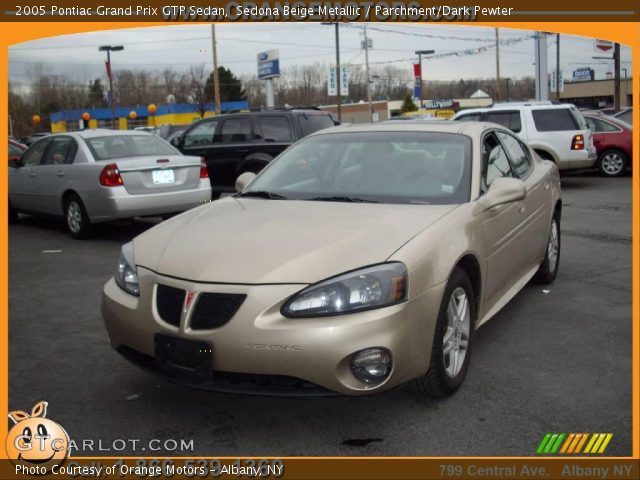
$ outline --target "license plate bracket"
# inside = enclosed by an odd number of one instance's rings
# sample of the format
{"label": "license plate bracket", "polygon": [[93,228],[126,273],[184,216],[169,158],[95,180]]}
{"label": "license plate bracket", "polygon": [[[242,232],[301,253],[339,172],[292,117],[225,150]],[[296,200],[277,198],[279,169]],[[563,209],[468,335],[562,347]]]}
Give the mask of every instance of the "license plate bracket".
{"label": "license plate bracket", "polygon": [[160,184],[168,184],[175,183],[175,177],[173,169],[162,169],[158,170],[152,170],[152,177],[153,183],[157,185]]}
{"label": "license plate bracket", "polygon": [[213,349],[211,345],[205,342],[184,339],[161,334],[155,334],[154,339],[156,364],[160,370],[173,376],[185,376],[195,380],[204,380],[211,376],[212,369],[211,362],[211,356]]}

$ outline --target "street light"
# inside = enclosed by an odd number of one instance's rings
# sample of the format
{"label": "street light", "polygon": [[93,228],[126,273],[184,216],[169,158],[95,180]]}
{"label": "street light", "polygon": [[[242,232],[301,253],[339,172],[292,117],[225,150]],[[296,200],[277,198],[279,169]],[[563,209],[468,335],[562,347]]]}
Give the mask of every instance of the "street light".
{"label": "street light", "polygon": [[107,58],[106,67],[108,76],[109,86],[109,101],[111,110],[112,118],[112,129],[115,129],[115,113],[112,76],[111,69],[110,53],[113,51],[120,51],[124,50],[124,46],[116,46],[104,45],[99,47],[99,51],[107,51]]}
{"label": "street light", "polygon": [[423,84],[422,61],[422,55],[429,55],[435,53],[435,51],[433,50],[418,50],[414,53],[419,56],[420,77],[419,81],[420,91],[420,109],[424,108],[423,107]]}

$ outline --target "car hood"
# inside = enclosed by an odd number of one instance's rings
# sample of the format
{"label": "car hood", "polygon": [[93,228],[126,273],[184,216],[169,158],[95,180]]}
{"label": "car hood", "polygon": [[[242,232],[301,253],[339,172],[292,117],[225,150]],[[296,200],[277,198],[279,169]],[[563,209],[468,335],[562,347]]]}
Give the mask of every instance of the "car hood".
{"label": "car hood", "polygon": [[241,283],[246,284],[291,283],[313,283],[343,272],[384,261],[414,236],[454,209],[456,205],[400,205],[307,201],[244,199],[229,197],[193,210],[160,224],[134,239],[136,264],[161,274],[199,282]]}

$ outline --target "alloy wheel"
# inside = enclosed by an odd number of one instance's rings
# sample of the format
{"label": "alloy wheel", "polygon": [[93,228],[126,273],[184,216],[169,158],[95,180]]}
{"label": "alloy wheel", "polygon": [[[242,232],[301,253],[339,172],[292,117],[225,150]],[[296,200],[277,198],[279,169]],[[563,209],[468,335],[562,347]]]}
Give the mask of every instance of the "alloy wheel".
{"label": "alloy wheel", "polygon": [[446,374],[452,379],[459,374],[463,366],[469,345],[470,321],[471,316],[469,306],[469,300],[466,292],[462,287],[458,287],[452,292],[447,308],[447,322],[446,329],[443,339],[443,357]]}

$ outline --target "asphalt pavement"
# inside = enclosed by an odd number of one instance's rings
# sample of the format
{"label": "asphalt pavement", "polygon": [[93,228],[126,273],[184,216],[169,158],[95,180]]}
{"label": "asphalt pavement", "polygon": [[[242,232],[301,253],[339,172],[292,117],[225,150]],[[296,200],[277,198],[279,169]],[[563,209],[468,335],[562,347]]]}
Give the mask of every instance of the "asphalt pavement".
{"label": "asphalt pavement", "polygon": [[[158,453],[182,455],[237,456],[347,455],[351,456],[532,455],[546,432],[613,432],[606,455],[631,455],[632,274],[631,177],[607,179],[592,175],[564,175],[562,181],[564,203],[560,273],[551,286],[528,285],[501,312],[477,332],[470,369],[463,387],[452,397],[434,402],[405,386],[371,397],[281,398],[221,394],[187,389],[147,374],[127,362],[110,348],[99,308],[102,288],[114,270],[120,246],[154,224],[157,220],[139,220],[133,225],[102,225],[95,238],[81,242],[71,239],[57,221],[21,216],[21,223],[9,227],[9,408],[27,410],[42,399],[50,403],[48,416],[64,427],[84,455],[155,454],[140,449],[154,438]],[[186,440],[187,448],[174,450],[172,441],[165,445],[164,440]],[[131,443],[118,440],[140,440],[134,451]]]}

